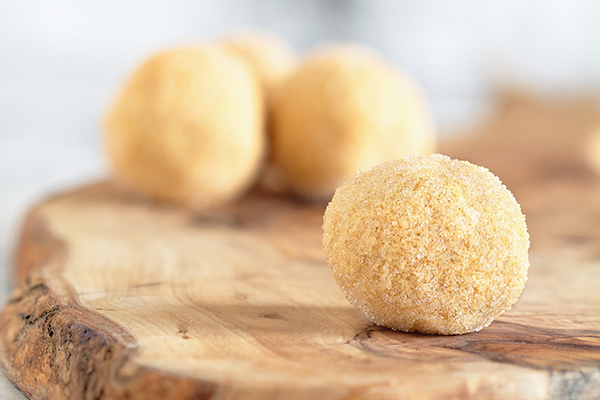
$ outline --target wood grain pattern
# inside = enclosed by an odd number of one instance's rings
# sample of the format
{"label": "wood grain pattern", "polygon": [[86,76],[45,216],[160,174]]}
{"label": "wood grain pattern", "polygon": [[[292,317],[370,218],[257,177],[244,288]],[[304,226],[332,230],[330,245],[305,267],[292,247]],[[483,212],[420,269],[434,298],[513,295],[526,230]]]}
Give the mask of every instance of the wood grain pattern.
{"label": "wood grain pattern", "polygon": [[200,215],[147,202],[106,182],[52,198],[33,209],[24,222],[15,266],[19,284],[0,316],[0,360],[10,379],[31,399],[393,399],[594,399],[600,396],[600,182],[581,158],[587,132],[600,122],[600,113],[594,101],[580,100],[565,104],[546,104],[523,97],[509,96],[496,116],[472,130],[478,133],[444,144],[441,151],[491,168],[516,195],[528,219],[532,239],[531,266],[528,283],[518,303],[489,327],[477,333],[450,337],[398,333],[372,325],[360,312],[347,303],[331,277],[321,249],[322,206],[308,205],[289,197],[269,195],[258,190],[238,204]]}

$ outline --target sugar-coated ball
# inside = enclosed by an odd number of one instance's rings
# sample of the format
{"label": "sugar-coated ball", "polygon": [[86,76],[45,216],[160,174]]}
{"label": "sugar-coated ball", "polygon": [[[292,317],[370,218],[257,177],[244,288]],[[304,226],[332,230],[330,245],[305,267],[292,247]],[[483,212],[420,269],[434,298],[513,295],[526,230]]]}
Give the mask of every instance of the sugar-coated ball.
{"label": "sugar-coated ball", "polygon": [[305,59],[291,76],[280,85],[272,107],[272,151],[274,160],[287,175],[292,186],[299,194],[312,198],[330,199],[336,187],[362,169],[411,154],[428,155],[434,150],[436,141],[432,116],[424,98],[419,89],[408,77],[391,67],[378,56],[366,49],[349,45],[339,45],[321,49]]}
{"label": "sugar-coated ball", "polygon": [[525,218],[515,198],[499,179],[485,168],[437,154],[428,157],[412,156],[382,164],[360,173],[338,188],[324,215],[324,249],[334,277],[349,301],[358,307],[375,323],[399,331],[452,335],[477,331],[488,325],[517,301],[527,279],[529,238]]}
{"label": "sugar-coated ball", "polygon": [[127,82],[108,114],[105,127],[106,146],[116,178],[154,198],[200,208],[228,201],[240,196],[252,183],[262,160],[265,146],[262,90],[254,74],[243,60],[215,46],[175,49],[155,55],[138,68]]}

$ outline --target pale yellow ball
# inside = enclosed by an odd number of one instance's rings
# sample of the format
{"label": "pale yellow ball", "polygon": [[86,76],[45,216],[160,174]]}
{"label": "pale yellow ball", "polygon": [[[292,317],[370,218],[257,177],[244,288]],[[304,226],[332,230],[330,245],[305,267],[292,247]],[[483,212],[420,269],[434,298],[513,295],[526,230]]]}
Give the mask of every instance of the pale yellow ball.
{"label": "pale yellow ball", "polygon": [[585,158],[589,166],[598,174],[600,174],[600,126],[590,133],[588,137],[586,142],[585,153]]}
{"label": "pale yellow ball", "polygon": [[477,331],[488,325],[517,301],[527,279],[529,239],[524,215],[510,191],[487,169],[440,155],[426,157],[410,156],[400,160],[387,162],[359,174],[338,188],[325,213],[323,245],[334,277],[349,301],[361,309],[375,323],[396,330],[451,335]]}
{"label": "pale yellow ball", "polygon": [[428,155],[435,149],[436,139],[432,116],[424,97],[417,86],[406,76],[393,68],[373,53],[362,48],[348,45],[324,48],[309,56],[279,88],[272,110],[272,149],[274,161],[284,170],[296,192],[308,197],[330,199],[336,187],[360,170],[411,154]]}
{"label": "pale yellow ball", "polygon": [[251,66],[261,82],[266,94],[267,101],[271,100],[277,87],[283,80],[289,76],[297,65],[298,61],[297,55],[285,41],[274,34],[261,31],[248,31],[233,33],[224,37],[220,41],[223,48],[236,54],[243,58]]}
{"label": "pale yellow ball", "polygon": [[238,197],[251,185],[261,164],[265,146],[262,90],[254,75],[242,60],[214,46],[170,50],[155,55],[140,66],[127,82],[108,113],[105,128],[107,150],[116,178],[154,198],[200,208],[226,202]]}

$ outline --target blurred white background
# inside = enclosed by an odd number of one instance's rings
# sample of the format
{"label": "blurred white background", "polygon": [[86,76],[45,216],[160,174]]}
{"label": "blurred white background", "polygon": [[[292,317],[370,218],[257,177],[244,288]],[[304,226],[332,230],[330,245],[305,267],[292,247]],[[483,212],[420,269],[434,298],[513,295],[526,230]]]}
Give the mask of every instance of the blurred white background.
{"label": "blurred white background", "polygon": [[[0,2],[0,302],[4,302],[10,287],[9,264],[17,226],[24,212],[32,203],[48,194],[107,174],[101,143],[101,121],[108,103],[124,79],[139,62],[151,53],[168,46],[208,40],[233,29],[256,27],[272,31],[289,41],[298,52],[303,53],[319,43],[335,41],[358,41],[373,47],[416,79],[427,95],[441,130],[447,130],[476,119],[493,108],[493,91],[502,85],[518,85],[556,97],[575,92],[600,93],[600,2],[593,0],[509,0],[502,1],[436,0],[203,0],[119,1],[30,0]],[[0,398],[18,398],[4,381],[0,381]]]}

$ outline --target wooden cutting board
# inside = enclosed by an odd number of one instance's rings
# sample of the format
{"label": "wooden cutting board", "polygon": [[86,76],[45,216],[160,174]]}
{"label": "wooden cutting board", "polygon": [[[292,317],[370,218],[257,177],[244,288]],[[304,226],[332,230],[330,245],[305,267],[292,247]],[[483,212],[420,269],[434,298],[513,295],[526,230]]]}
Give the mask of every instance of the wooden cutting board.
{"label": "wooden cutting board", "polygon": [[479,333],[448,337],[400,333],[374,326],[356,309],[347,303],[332,278],[321,248],[322,206],[309,205],[291,197],[271,195],[257,190],[236,205],[199,215],[145,201],[107,181],[51,198],[34,208],[25,219],[16,255],[15,274],[18,286],[0,316],[0,361],[13,383],[32,399],[580,399],[600,398],[600,179],[588,169],[582,156],[587,133],[600,122],[600,112],[594,101],[580,100],[564,104],[549,104],[514,95],[506,97],[497,114],[471,130],[470,134],[442,145],[441,152],[488,167],[503,180],[519,200],[528,219],[532,242],[529,280],[518,304]]}

